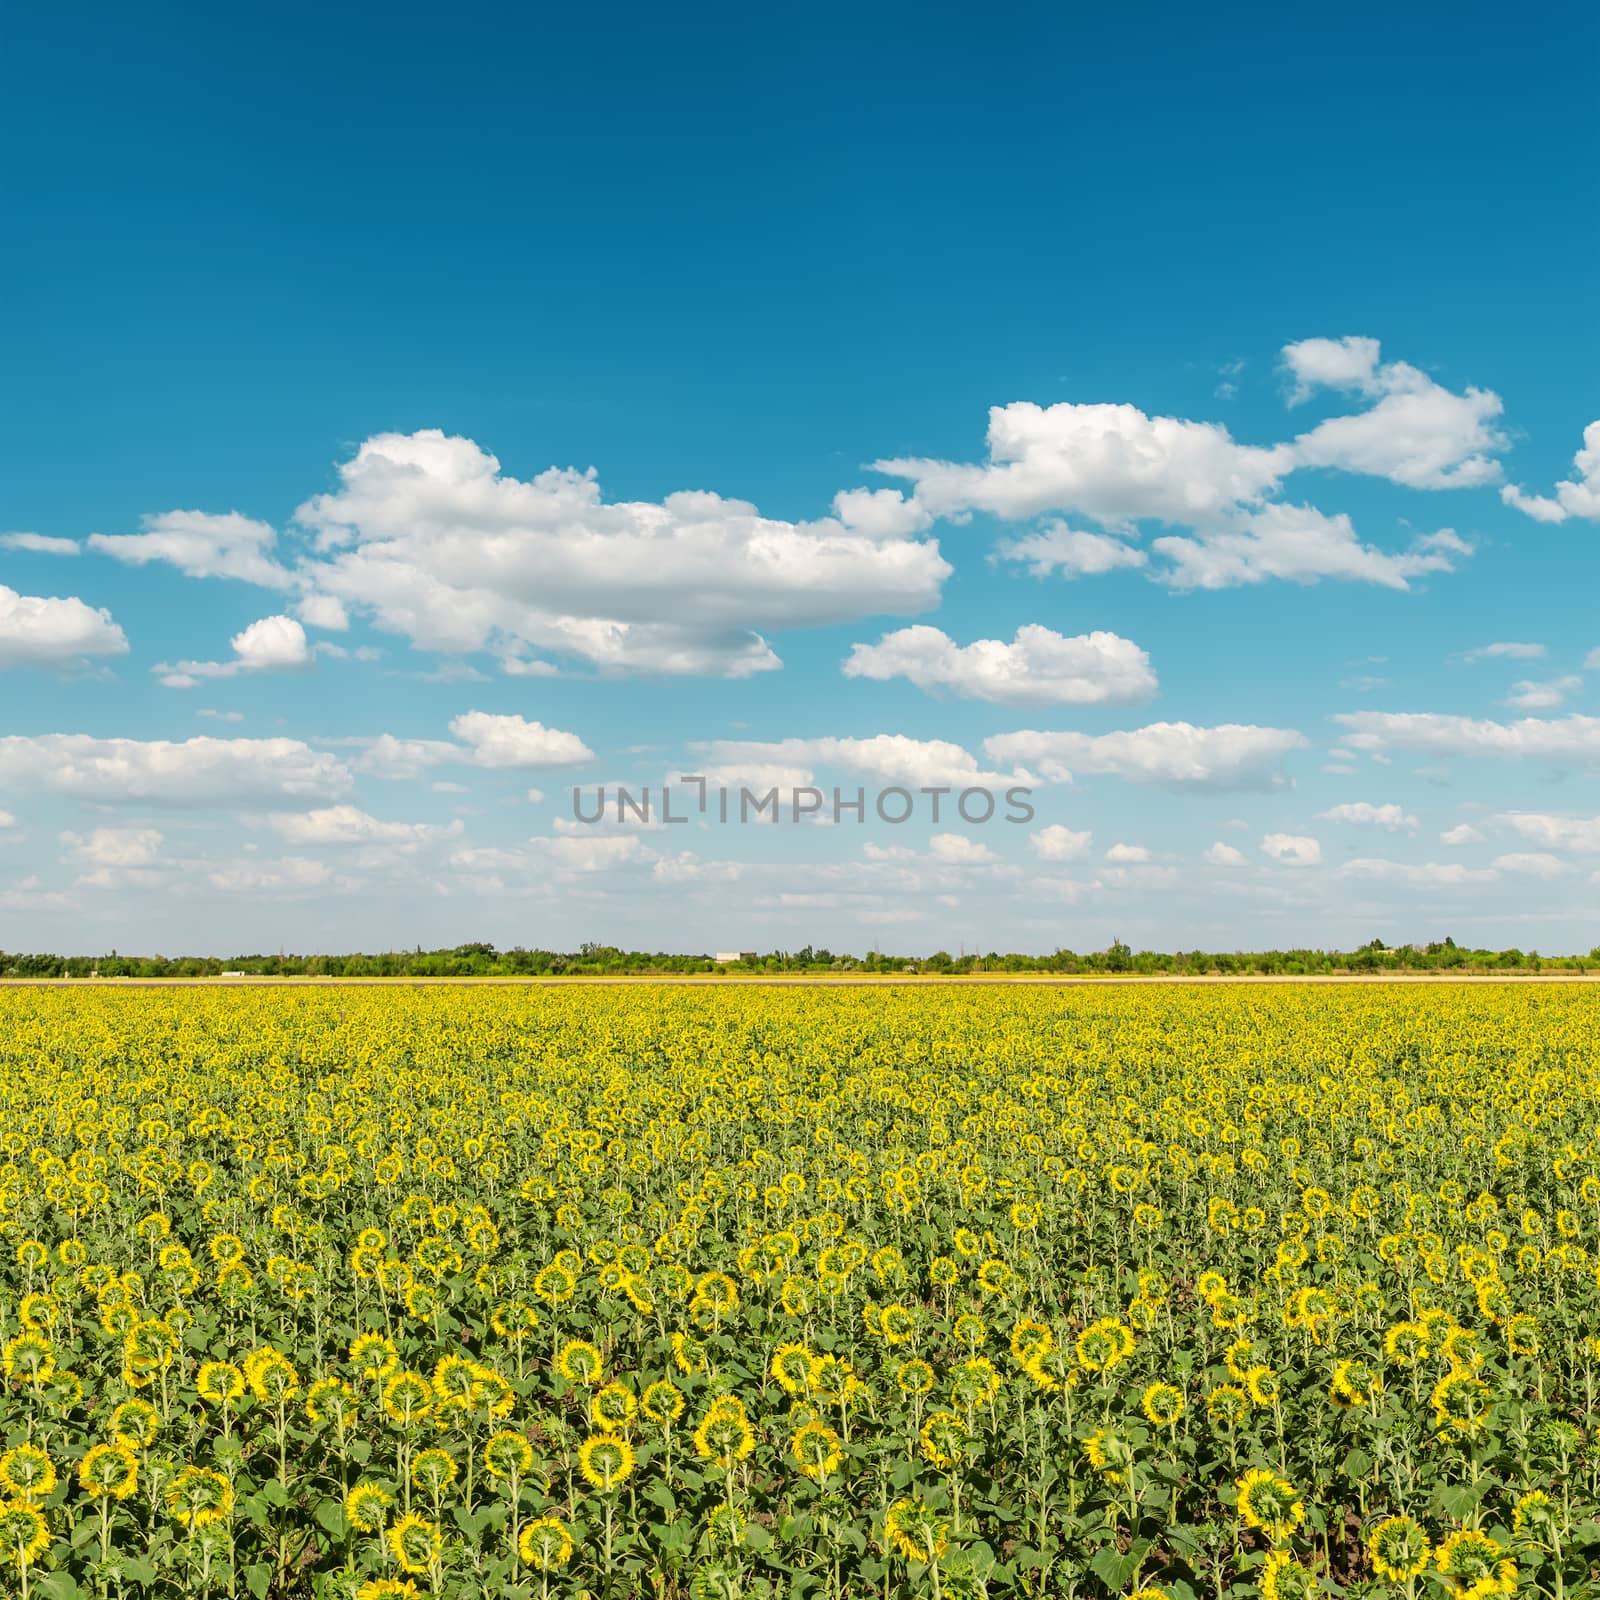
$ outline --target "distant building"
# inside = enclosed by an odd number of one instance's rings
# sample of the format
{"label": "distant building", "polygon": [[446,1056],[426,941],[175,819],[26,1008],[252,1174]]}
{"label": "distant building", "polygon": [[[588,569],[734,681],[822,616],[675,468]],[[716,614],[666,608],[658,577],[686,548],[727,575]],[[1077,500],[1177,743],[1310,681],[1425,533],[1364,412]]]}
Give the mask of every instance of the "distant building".
{"label": "distant building", "polygon": [[756,959],[756,952],[723,952],[714,953],[713,960],[720,964],[729,964],[744,961],[748,962]]}

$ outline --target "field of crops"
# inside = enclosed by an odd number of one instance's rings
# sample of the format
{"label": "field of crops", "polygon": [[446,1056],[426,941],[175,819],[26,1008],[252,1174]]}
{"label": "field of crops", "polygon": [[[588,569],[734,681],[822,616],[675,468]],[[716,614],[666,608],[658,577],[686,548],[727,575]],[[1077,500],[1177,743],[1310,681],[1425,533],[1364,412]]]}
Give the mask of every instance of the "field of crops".
{"label": "field of crops", "polygon": [[0,1587],[34,1596],[624,1597],[1226,1596],[1594,1594],[1600,1459],[1591,1419],[1600,1375],[1600,1176],[1596,1140],[1597,993],[1513,987],[685,989],[644,985],[597,990],[0,991],[0,1308],[5,1386],[0,1432]]}

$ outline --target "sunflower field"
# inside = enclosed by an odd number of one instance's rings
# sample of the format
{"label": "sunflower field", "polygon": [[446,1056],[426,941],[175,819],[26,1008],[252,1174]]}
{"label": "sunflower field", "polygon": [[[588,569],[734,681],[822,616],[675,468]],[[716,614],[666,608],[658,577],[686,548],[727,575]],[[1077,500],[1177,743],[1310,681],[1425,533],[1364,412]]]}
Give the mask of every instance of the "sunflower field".
{"label": "sunflower field", "polygon": [[1140,1600],[1301,1600],[1314,1594],[1469,1600],[1600,1594],[1600,1162],[1596,1100],[1600,994],[1584,986],[693,988],[645,983],[612,987],[0,990],[0,1589],[25,1596],[494,1597],[1136,1597]]}

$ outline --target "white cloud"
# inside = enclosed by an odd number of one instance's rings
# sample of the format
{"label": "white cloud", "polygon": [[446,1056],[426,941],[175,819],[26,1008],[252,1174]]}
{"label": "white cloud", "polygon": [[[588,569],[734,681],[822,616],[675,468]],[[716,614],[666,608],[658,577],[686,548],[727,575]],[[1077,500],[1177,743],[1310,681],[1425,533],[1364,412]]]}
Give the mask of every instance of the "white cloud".
{"label": "white cloud", "polygon": [[16,819],[14,815],[8,811],[0,810],[0,829],[7,829],[16,826]]}
{"label": "white cloud", "polygon": [[389,781],[405,781],[419,778],[433,766],[465,760],[464,747],[446,740],[404,739],[388,734],[348,741],[362,750],[355,763],[357,772]]}
{"label": "white cloud", "polygon": [[1434,572],[1453,572],[1456,558],[1471,553],[1471,547],[1447,530],[1415,540],[1407,552],[1391,553],[1361,542],[1347,514],[1330,516],[1306,505],[1273,504],[1239,516],[1233,526],[1209,531],[1195,537],[1165,536],[1154,540],[1153,548],[1173,564],[1156,572],[1157,579],[1179,589],[1214,589],[1259,583],[1272,579],[1311,584],[1326,578],[1365,582],[1404,591],[1413,579]]}
{"label": "white cloud", "polygon": [[297,739],[223,739],[201,736],[180,742],[98,738],[86,735],[0,736],[0,787],[44,791],[102,804],[138,802],[180,805],[235,804],[253,800],[336,799],[351,788],[351,774],[334,756],[315,751]]}
{"label": "white cloud", "polygon": [[85,837],[69,831],[61,833],[60,842],[82,863],[102,868],[132,868],[149,866],[159,858],[164,842],[164,834],[153,828],[97,827]]}
{"label": "white cloud", "polygon": [[1295,381],[1288,401],[1291,406],[1303,403],[1319,388],[1375,393],[1381,346],[1376,338],[1348,336],[1337,339],[1318,337],[1292,343],[1284,347],[1281,353],[1285,368]]}
{"label": "white cloud", "polygon": [[1497,641],[1464,652],[1461,658],[1463,662],[1472,663],[1487,659],[1527,660],[1544,658],[1547,654],[1547,648],[1543,643],[1514,641]]}
{"label": "white cloud", "polygon": [[1502,854],[1493,859],[1492,866],[1499,871],[1548,879],[1560,876],[1567,872],[1568,865],[1549,853],[1524,853]]}
{"label": "white cloud", "polygon": [[1235,442],[1224,425],[1150,416],[1130,404],[1014,403],[989,409],[988,461],[974,465],[913,457],[875,461],[872,470],[915,482],[915,500],[938,517],[982,511],[1013,521],[1049,512],[1082,512],[1108,528],[1127,528],[1144,518],[1175,525],[1211,519],[1241,503],[1255,503],[1274,490],[1293,459],[1286,448],[1263,449]]}
{"label": "white cloud", "polygon": [[1041,625],[1021,625],[1011,643],[987,638],[962,647],[937,628],[920,624],[885,635],[876,645],[857,643],[843,665],[844,675],[883,681],[902,676],[924,690],[946,689],[964,697],[1005,704],[1110,704],[1143,699],[1154,693],[1158,684],[1147,653],[1133,642],[1104,630],[1067,638]]}
{"label": "white cloud", "polygon": [[984,752],[997,761],[1038,767],[1051,782],[1071,782],[1075,773],[1121,777],[1129,781],[1178,788],[1271,789],[1287,783],[1280,766],[1286,753],[1304,747],[1307,741],[1295,730],[1231,724],[1208,727],[1166,722],[1097,736],[1073,732],[1023,731],[986,738]]}
{"label": "white cloud", "polygon": [[228,893],[294,893],[323,888],[332,876],[331,869],[324,863],[307,858],[286,856],[275,862],[244,861],[220,866],[208,872],[207,878],[213,888]]}
{"label": "white cloud", "polygon": [[1494,821],[1512,829],[1531,842],[1553,848],[1588,854],[1600,853],[1600,818],[1575,818],[1545,813],[1523,812],[1507,812],[1497,816]]}
{"label": "white cloud", "polygon": [[1405,812],[1401,806],[1393,802],[1377,804],[1362,801],[1342,803],[1319,814],[1319,819],[1358,825],[1376,826],[1390,831],[1413,830],[1419,825],[1416,816]]}
{"label": "white cloud", "polygon": [[32,532],[12,532],[0,536],[0,548],[8,548],[31,553],[70,557],[81,554],[81,547],[77,540],[42,535]]}
{"label": "white cloud", "polygon": [[1151,861],[1151,852],[1145,847],[1116,842],[1105,853],[1106,861],[1119,864],[1143,864]]}
{"label": "white cloud", "polygon": [[1454,848],[1483,842],[1484,836],[1478,829],[1467,823],[1462,823],[1440,833],[1441,842]]}
{"label": "white cloud", "polygon": [[321,846],[340,847],[377,845],[405,850],[460,836],[462,825],[459,821],[442,827],[423,823],[384,822],[348,803],[301,813],[274,813],[265,820],[290,845],[305,847]]}
{"label": "white cloud", "polygon": [[229,641],[236,655],[228,662],[182,661],[175,664],[159,663],[151,670],[161,675],[163,684],[175,688],[192,688],[201,680],[227,679],[244,672],[280,670],[302,670],[312,665],[314,659],[301,623],[285,615],[273,615],[252,623]]}
{"label": "white cloud", "polygon": [[549,857],[561,869],[572,872],[590,874],[608,871],[618,866],[652,858],[636,834],[614,834],[567,835],[529,840],[535,852]]}
{"label": "white cloud", "polygon": [[1581,676],[1571,674],[1549,680],[1518,680],[1512,686],[1513,692],[1507,696],[1504,703],[1516,709],[1529,710],[1552,709],[1563,704],[1567,696],[1582,689],[1583,681]]}
{"label": "white cloud", "polygon": [[299,576],[316,590],[372,612],[377,625],[426,649],[459,654],[487,649],[513,658],[521,647],[576,656],[606,669],[741,677],[781,665],[760,630],[829,625],[877,614],[911,615],[936,605],[948,568],[934,542],[892,535],[891,523],[910,528],[913,521],[883,500],[846,499],[853,526],[831,517],[801,524],[763,517],[753,505],[707,492],[676,492],[660,502],[604,502],[594,473],[551,469],[526,482],[502,473],[497,459],[470,440],[428,431],[370,437],[340,469],[341,487],[301,505],[295,519],[317,536],[325,558],[306,562]]}
{"label": "white cloud", "polygon": [[595,755],[578,736],[514,715],[498,715],[473,710],[454,718],[449,729],[468,749],[470,762],[482,768],[500,769],[571,765],[591,761]]}
{"label": "white cloud", "polygon": [[172,511],[141,518],[141,533],[118,535],[91,534],[88,546],[127,564],[142,566],[156,561],[172,565],[189,577],[234,578],[267,588],[290,588],[294,581],[289,572],[271,557],[277,535],[271,526],[236,513],[214,514],[196,511]]}
{"label": "white cloud", "polygon": [[943,863],[960,866],[993,864],[999,859],[990,847],[966,835],[947,833],[933,835],[930,841],[930,852],[935,859]]}
{"label": "white cloud", "polygon": [[944,786],[956,791],[968,787],[1002,787],[1026,782],[1026,774],[983,771],[969,751],[945,740],[917,740],[904,735],[881,734],[864,738],[793,738],[771,742],[745,741],[709,741],[691,747],[710,759],[706,774],[722,781],[784,786],[809,784],[818,765],[836,766],[888,783],[916,788]]}
{"label": "white cloud", "polygon": [[1056,861],[1075,859],[1085,854],[1091,844],[1092,834],[1088,831],[1073,831],[1060,824],[1052,824],[1030,834],[1030,842],[1034,850],[1042,859]]}
{"label": "white cloud", "polygon": [[1498,876],[1494,868],[1470,868],[1460,863],[1405,863],[1379,858],[1357,858],[1346,862],[1339,870],[1341,875],[1350,878],[1397,882],[1420,887],[1451,887],[1492,881]]}
{"label": "white cloud", "polygon": [[1204,853],[1204,859],[1211,865],[1227,868],[1240,868],[1247,865],[1247,859],[1243,853],[1236,848],[1222,841],[1216,841]]}
{"label": "white cloud", "polygon": [[243,713],[237,711],[208,708],[198,708],[195,714],[199,717],[210,720],[231,723],[237,723],[243,721]]}
{"label": "white cloud", "polygon": [[1378,397],[1368,410],[1328,419],[1293,442],[1294,463],[1383,477],[1399,484],[1424,489],[1467,487],[1498,481],[1502,469],[1490,456],[1509,442],[1495,423],[1504,407],[1494,392],[1470,387],[1460,394],[1447,389],[1404,361],[1378,365],[1376,340],[1308,341],[1285,347],[1284,356],[1300,385],[1292,398],[1301,398],[1318,384]]}
{"label": "white cloud", "polygon": [[91,607],[77,597],[39,597],[24,595],[0,584],[0,668],[19,666],[64,666],[92,657],[125,655],[129,647],[122,629],[105,609]]}
{"label": "white cloud", "polygon": [[349,629],[349,617],[344,604],[338,599],[328,595],[314,593],[308,595],[296,604],[295,610],[300,619],[307,625],[326,631],[342,632]]}
{"label": "white cloud", "polygon": [[1584,431],[1583,444],[1574,457],[1574,475],[1558,484],[1553,498],[1526,494],[1519,486],[1507,485],[1501,489],[1501,498],[1506,504],[1541,522],[1559,524],[1571,517],[1600,521],[1600,419],[1589,424]]}
{"label": "white cloud", "polygon": [[892,540],[908,537],[920,532],[930,525],[932,519],[928,512],[895,489],[860,489],[839,492],[834,498],[833,504],[836,517],[849,530],[872,539]]}
{"label": "white cloud", "polygon": [[1031,535],[999,541],[995,551],[997,558],[1026,564],[1031,575],[1042,578],[1058,573],[1067,578],[1101,575],[1114,570],[1146,567],[1149,559],[1145,551],[1123,539],[1106,534],[1074,530],[1058,521]]}
{"label": "white cloud", "polygon": [[1291,835],[1283,833],[1270,833],[1263,836],[1260,849],[1269,857],[1280,864],[1293,867],[1306,867],[1319,864],[1322,858],[1319,840],[1312,837]]}
{"label": "white cloud", "polygon": [[1600,764],[1600,719],[1574,714],[1556,719],[1526,718],[1508,723],[1449,714],[1360,712],[1335,714],[1334,720],[1348,729],[1344,741],[1369,753],[1401,748],[1438,755],[1457,755],[1512,759],[1544,759],[1560,765],[1586,767]]}

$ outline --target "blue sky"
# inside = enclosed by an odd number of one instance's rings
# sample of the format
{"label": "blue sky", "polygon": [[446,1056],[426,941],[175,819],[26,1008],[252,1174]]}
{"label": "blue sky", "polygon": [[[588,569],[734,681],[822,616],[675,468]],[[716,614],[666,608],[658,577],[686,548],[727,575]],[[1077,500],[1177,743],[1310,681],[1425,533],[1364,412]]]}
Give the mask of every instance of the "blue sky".
{"label": "blue sky", "polygon": [[[1240,945],[1435,937],[1587,950],[1600,846],[1595,527],[1600,515],[1594,212],[1596,20],[1580,6],[1443,8],[1012,11],[1000,25],[965,8],[595,8],[313,9],[42,9],[12,22],[0,85],[12,235],[0,277],[0,947],[196,949],[599,940],[669,947]],[[1029,786],[1034,823],[586,828],[571,821],[570,789],[710,770],[728,784]]]}

